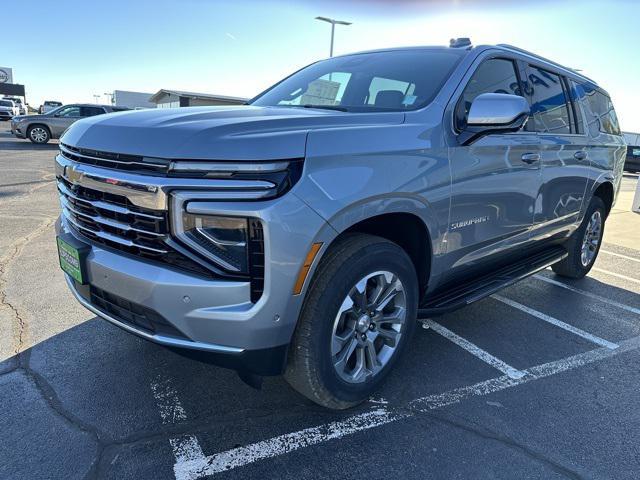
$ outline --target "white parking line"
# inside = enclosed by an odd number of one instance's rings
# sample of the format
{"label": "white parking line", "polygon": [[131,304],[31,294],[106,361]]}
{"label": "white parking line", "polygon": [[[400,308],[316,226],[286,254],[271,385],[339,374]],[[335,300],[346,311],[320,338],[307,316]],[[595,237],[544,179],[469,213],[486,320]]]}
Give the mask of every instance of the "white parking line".
{"label": "white parking line", "polygon": [[[355,415],[343,420],[294,432],[197,459],[177,462],[174,468],[177,480],[193,480],[223,472],[252,463],[258,460],[274,457],[306,447],[341,438],[362,431],[414,416],[417,413],[395,412],[387,408],[378,408],[372,411]],[[620,342],[619,349],[600,348],[530,368],[524,371],[525,375],[517,380],[506,375],[440,394],[431,395],[413,400],[408,406],[419,412],[441,408],[458,403],[472,396],[483,396],[567,371],[630,351],[640,349],[640,336]]]}
{"label": "white parking line", "polygon": [[500,295],[495,294],[491,297],[512,307],[520,310],[542,320],[554,325],[599,345],[611,349],[617,349],[619,345],[609,341],[573,326],[555,318]]}
{"label": "white parking line", "polygon": [[[157,375],[151,385],[151,389],[162,420],[162,423],[166,425],[185,421],[187,418],[186,412],[179,399],[177,392],[169,378],[165,378],[161,375]],[[179,478],[175,470],[175,465],[181,465],[187,462],[194,461],[201,461],[206,458],[195,435],[186,435],[179,437],[173,438],[169,441],[172,448],[175,460],[174,469],[174,474]]]}
{"label": "white parking line", "polygon": [[151,385],[151,389],[160,413],[163,424],[172,424],[177,422],[186,420],[186,413],[177,395],[177,393],[170,380],[159,375],[157,375]]}
{"label": "white parking line", "polygon": [[223,472],[264,459],[282,455],[296,450],[343,437],[358,432],[383,425],[411,415],[407,413],[392,412],[386,408],[378,408],[371,411],[353,416],[347,419],[282,435],[246,446],[239,447],[204,458],[197,459],[181,462],[174,467],[174,472],[178,480],[193,480]]}
{"label": "white parking line", "polygon": [[585,291],[559,281],[550,278],[540,274],[535,274],[533,278],[564,288],[575,293],[578,293],[588,297],[630,312],[635,314],[640,315],[640,308],[635,308],[599,295],[591,292]]}
{"label": "white parking line", "polygon": [[610,255],[615,256],[626,259],[632,261],[639,262],[640,264],[640,258],[633,257],[621,254],[607,250],[603,249],[600,249],[600,253],[604,253]]}
{"label": "white parking line", "polygon": [[507,375],[511,378],[516,379],[522,378],[525,374],[521,371],[509,365],[485,351],[479,347],[454,333],[438,323],[431,320],[422,320],[422,322],[436,332],[488,364]]}
{"label": "white parking line", "polygon": [[604,269],[593,267],[592,266],[592,271],[594,271],[598,272],[628,281],[635,283],[640,284],[640,279],[633,278],[628,276],[609,271]]}
{"label": "white parking line", "polygon": [[414,400],[410,405],[421,411],[436,409],[457,403],[469,397],[486,395],[557,374],[615,356],[622,353],[640,349],[640,335],[620,342],[619,348],[613,349],[602,347],[562,359],[535,366],[524,370],[525,376],[520,379],[514,379],[504,376],[488,380],[440,394],[435,394]]}

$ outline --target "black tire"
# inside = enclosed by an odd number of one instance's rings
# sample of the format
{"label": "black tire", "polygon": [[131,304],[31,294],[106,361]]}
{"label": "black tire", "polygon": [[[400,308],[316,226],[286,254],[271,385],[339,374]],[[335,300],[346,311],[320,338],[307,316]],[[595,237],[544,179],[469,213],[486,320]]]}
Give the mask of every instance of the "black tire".
{"label": "black tire", "polygon": [[[345,409],[363,402],[378,388],[405,350],[415,329],[418,300],[418,283],[415,269],[407,253],[399,246],[383,238],[362,234],[349,234],[337,240],[328,250],[317,269],[306,297],[291,344],[285,378],[294,389],[319,405],[333,409]],[[406,314],[395,349],[382,368],[374,375],[359,383],[350,383],[341,378],[334,367],[331,346],[335,319],[345,298],[360,279],[375,272],[385,271],[397,276],[403,287]],[[355,336],[362,335],[356,331]]]}
{"label": "black tire", "polygon": [[51,134],[49,130],[45,125],[36,124],[30,126],[27,130],[27,137],[32,143],[39,144],[44,144],[48,143],[51,138]]}
{"label": "black tire", "polygon": [[[606,217],[606,208],[604,202],[600,197],[594,196],[587,210],[584,218],[580,226],[572,235],[565,245],[568,253],[568,257],[552,266],[553,271],[560,276],[576,279],[582,278],[588,274],[597,258],[603,237]],[[582,258],[582,249],[585,236],[590,221],[595,214],[600,214],[601,224],[598,242],[594,248],[592,258],[585,264]]]}

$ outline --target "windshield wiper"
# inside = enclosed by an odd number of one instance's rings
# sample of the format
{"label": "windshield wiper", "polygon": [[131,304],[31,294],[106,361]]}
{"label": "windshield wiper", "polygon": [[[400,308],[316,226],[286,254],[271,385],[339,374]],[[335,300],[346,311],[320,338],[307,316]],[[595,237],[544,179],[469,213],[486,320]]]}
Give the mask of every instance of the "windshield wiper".
{"label": "windshield wiper", "polygon": [[348,109],[344,107],[335,105],[326,105],[318,104],[320,105],[308,104],[305,104],[301,105],[290,105],[292,106],[305,108],[309,108],[324,109],[348,112]]}

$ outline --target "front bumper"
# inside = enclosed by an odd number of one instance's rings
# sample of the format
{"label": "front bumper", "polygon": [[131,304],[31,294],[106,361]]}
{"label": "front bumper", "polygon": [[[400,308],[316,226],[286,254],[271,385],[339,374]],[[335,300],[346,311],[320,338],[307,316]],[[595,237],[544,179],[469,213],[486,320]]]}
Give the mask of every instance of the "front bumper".
{"label": "front bumper", "polygon": [[15,136],[19,138],[26,138],[25,135],[24,129],[21,124],[12,121],[11,124],[11,133]]}
{"label": "front bumper", "polygon": [[[323,231],[330,237],[332,231],[320,217],[294,195],[290,194],[275,200],[262,202],[203,202],[202,208],[210,210],[211,214],[244,215],[262,219],[265,231],[265,282],[263,295],[255,304],[250,301],[250,282],[213,279],[207,279],[148,261],[122,254],[97,244],[92,244],[86,267],[88,286],[80,286],[67,276],[69,287],[80,303],[97,315],[130,332],[159,344],[178,349],[205,352],[212,362],[223,366],[265,375],[281,373],[286,357],[286,351],[295,327],[304,295],[292,295],[296,278],[311,244],[322,239]],[[117,306],[108,310],[86,290],[92,288],[117,298],[114,303],[130,302],[136,307],[160,314],[170,327],[168,334],[143,328],[117,314]],[[85,243],[91,243],[65,224],[65,219],[61,218],[56,229],[58,234],[72,234]]]}

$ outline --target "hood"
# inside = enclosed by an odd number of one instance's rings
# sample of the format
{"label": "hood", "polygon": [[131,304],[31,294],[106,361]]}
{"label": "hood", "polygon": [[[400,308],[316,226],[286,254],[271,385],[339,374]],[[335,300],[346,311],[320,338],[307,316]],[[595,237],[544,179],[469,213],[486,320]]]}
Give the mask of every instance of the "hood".
{"label": "hood", "polygon": [[398,124],[404,121],[404,113],[351,113],[329,110],[282,107],[226,106],[222,107],[194,107],[130,111],[96,116],[81,120],[73,124],[62,137],[61,141],[72,146],[108,152],[173,159],[238,160],[265,160],[299,158],[304,157],[307,132],[313,129],[325,129],[387,124]]}
{"label": "hood", "polygon": [[14,117],[15,121],[29,120],[33,120],[37,119],[48,118],[47,114],[43,115],[33,114],[35,115],[22,115]]}

